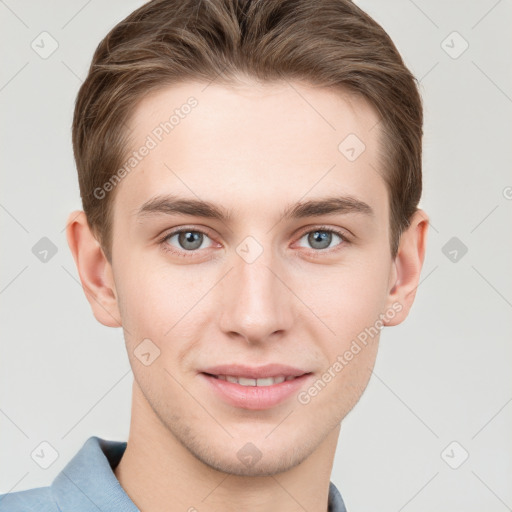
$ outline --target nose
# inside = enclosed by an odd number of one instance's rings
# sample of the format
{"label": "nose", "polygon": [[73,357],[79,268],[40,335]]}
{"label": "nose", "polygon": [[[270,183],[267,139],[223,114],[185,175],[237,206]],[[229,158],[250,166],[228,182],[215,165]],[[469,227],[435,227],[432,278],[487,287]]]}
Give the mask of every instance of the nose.
{"label": "nose", "polygon": [[270,250],[265,250],[256,260],[250,263],[235,255],[235,265],[222,284],[220,304],[222,309],[220,317],[220,326],[223,332],[232,337],[237,337],[253,344],[262,343],[285,333],[290,330],[297,314],[297,304],[294,304],[294,299],[284,265],[280,265],[272,256]]}

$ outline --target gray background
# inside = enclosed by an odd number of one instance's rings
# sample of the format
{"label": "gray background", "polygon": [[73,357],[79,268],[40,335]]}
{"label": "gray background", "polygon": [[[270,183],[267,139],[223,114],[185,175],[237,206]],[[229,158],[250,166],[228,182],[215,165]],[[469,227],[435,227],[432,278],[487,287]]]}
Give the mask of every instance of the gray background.
{"label": "gray background", "polygon": [[[428,250],[416,302],[406,324],[384,330],[374,375],[364,396],[343,424],[332,477],[342,493],[349,511],[512,511],[512,389],[511,366],[512,346],[511,219],[512,215],[511,134],[512,116],[511,1],[366,0],[356,2],[386,28],[421,84],[425,104],[424,195],[421,205],[432,217]],[[82,291],[63,230],[68,212],[81,206],[71,147],[70,129],[74,99],[97,44],[107,31],[142,2],[133,0],[58,0],[48,1],[0,0],[1,27],[0,38],[1,169],[0,210],[1,239],[0,298],[1,309],[0,406],[0,493],[48,485],[90,435],[126,441],[130,416],[131,373],[120,329],[108,329],[95,321]],[[56,461],[45,470],[30,457],[46,440],[59,452]],[[57,247],[57,253],[42,263],[31,250],[45,236]],[[59,44],[55,52],[44,60],[30,45],[45,38],[45,52],[52,48],[50,38],[38,35],[45,30]]]}

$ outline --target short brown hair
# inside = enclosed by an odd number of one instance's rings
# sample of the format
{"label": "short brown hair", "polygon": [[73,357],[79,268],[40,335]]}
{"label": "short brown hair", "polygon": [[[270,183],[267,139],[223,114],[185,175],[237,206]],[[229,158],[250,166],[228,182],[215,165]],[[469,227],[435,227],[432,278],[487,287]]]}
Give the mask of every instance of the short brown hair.
{"label": "short brown hair", "polygon": [[361,95],[375,108],[380,116],[383,172],[390,198],[391,255],[396,255],[401,233],[408,225],[421,197],[422,185],[421,159],[423,112],[416,80],[407,68],[393,42],[381,26],[349,0],[152,0],[136,10],[114,27],[97,46],[87,77],[79,91],[75,106],[72,131],[73,149],[78,172],[82,203],[90,226],[101,244],[107,258],[111,260],[113,190],[100,199],[95,191],[102,188],[117,171],[129,149],[126,124],[137,104],[148,92],[189,80],[209,82],[237,83],[237,77],[244,75],[265,82],[284,80],[301,80],[316,86],[335,87]]}

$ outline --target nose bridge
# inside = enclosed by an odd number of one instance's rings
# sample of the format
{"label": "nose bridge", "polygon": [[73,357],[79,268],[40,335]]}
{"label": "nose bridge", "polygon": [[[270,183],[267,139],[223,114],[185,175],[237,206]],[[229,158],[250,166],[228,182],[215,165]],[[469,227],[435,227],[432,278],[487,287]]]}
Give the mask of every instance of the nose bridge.
{"label": "nose bridge", "polygon": [[264,245],[251,237],[247,237],[236,249],[236,254],[233,253],[234,267],[224,284],[222,303],[222,317],[221,326],[225,333],[237,333],[250,342],[256,342],[263,341],[277,331],[287,330],[291,327],[293,320],[291,297],[290,293],[277,276],[283,273],[283,269],[273,251],[269,243]]}

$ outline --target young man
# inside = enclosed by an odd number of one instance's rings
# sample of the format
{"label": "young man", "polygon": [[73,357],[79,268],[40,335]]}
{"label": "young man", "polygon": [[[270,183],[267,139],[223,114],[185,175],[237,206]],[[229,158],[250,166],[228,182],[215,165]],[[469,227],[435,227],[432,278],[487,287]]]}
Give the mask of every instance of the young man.
{"label": "young man", "polygon": [[381,327],[402,323],[412,306],[424,257],[428,218],[417,206],[421,195],[422,106],[415,82],[385,31],[349,0],[175,0],[156,0],[145,4],[112,29],[96,50],[89,73],[78,94],[73,125],[73,142],[84,212],[71,213],[66,234],[83,287],[97,320],[108,327],[122,327],[134,378],[130,434],[127,444],[91,437],[50,486],[2,496],[0,511],[73,511],[90,510],[167,512],[188,511],[345,511],[343,500],[330,478],[341,422],[361,397],[374,366]]}

